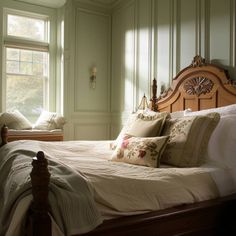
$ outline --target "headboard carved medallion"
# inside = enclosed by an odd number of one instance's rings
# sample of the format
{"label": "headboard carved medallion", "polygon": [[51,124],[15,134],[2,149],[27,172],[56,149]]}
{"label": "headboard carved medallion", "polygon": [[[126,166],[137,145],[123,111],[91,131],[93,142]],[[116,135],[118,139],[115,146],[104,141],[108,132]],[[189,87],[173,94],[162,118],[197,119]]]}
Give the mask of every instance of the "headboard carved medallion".
{"label": "headboard carved medallion", "polygon": [[197,78],[192,78],[188,80],[184,83],[183,87],[186,93],[190,95],[195,95],[200,96],[201,94],[205,94],[210,92],[212,89],[214,84],[213,83],[210,79],[203,77],[195,77]]}

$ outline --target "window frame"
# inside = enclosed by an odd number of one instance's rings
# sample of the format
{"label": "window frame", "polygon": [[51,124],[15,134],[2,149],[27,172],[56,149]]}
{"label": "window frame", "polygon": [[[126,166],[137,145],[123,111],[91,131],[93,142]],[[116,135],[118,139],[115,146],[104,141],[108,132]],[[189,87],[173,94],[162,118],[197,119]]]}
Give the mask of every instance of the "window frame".
{"label": "window frame", "polygon": [[[2,43],[1,41],[2,59],[3,57],[1,68],[2,66],[2,81],[1,88],[2,94],[0,107],[2,111],[6,111],[6,54],[6,48],[16,48],[34,50],[45,52],[46,51],[49,55],[49,59],[48,80],[46,88],[44,88],[45,97],[44,98],[44,109],[54,111],[56,110],[56,84],[57,84],[56,77],[56,55],[57,57],[56,48],[57,43],[56,34],[57,30],[56,17],[56,11],[53,9],[44,8],[40,7],[34,7],[34,10],[31,10],[31,7],[26,7],[26,9],[22,6],[23,9],[17,9],[7,6],[2,8],[2,16],[3,22],[0,28],[2,27]],[[41,19],[46,21],[47,31],[48,36],[45,41],[31,39],[9,35],[7,35],[7,19],[9,14],[11,15],[22,16],[37,19]]]}

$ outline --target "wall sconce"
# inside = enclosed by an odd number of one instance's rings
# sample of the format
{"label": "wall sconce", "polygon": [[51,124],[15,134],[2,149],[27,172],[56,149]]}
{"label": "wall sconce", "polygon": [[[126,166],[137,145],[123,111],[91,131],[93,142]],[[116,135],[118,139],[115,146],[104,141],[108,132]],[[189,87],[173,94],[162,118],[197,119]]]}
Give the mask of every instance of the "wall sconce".
{"label": "wall sconce", "polygon": [[138,110],[146,110],[149,106],[148,107],[147,97],[144,95],[146,94],[144,94],[138,107]]}
{"label": "wall sconce", "polygon": [[96,80],[97,68],[96,67],[92,67],[91,70],[90,83],[90,87],[93,89],[97,88],[96,87]]}

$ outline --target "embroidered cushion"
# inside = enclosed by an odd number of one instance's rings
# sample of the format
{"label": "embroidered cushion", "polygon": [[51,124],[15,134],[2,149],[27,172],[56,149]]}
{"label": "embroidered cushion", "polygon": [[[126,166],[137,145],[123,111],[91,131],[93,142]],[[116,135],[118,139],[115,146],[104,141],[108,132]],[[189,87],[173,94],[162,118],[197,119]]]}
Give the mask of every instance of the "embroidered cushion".
{"label": "embroidered cushion", "polygon": [[133,164],[146,166],[151,167],[159,167],[160,161],[161,156],[163,152],[168,140],[168,136],[156,137],[150,137],[146,138],[142,137],[134,137],[126,136],[120,144],[120,145],[116,147],[115,151],[113,152],[112,159],[113,161],[122,162]]}
{"label": "embroidered cushion", "polygon": [[164,128],[163,135],[169,135],[170,137],[166,148],[163,154],[162,161],[164,163],[180,167],[193,167],[201,165],[205,160],[207,149],[208,143],[211,135],[213,131],[217,125],[220,119],[220,115],[217,113],[209,113],[208,115],[202,116],[189,116],[181,118],[174,119],[170,119],[166,120],[166,123]]}
{"label": "embroidered cushion", "polygon": [[32,127],[31,123],[30,122],[20,111],[16,110],[13,111],[5,112],[0,115],[0,125],[6,124],[7,125],[9,129],[23,130],[27,129],[31,129]]}

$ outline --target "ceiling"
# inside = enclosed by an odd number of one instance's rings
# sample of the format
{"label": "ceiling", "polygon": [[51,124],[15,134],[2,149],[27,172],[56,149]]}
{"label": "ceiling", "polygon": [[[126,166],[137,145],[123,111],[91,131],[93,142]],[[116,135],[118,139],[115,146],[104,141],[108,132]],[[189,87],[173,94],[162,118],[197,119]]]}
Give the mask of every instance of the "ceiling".
{"label": "ceiling", "polygon": [[[14,1],[18,1],[30,3],[35,5],[48,6],[46,7],[58,8],[62,6],[66,3],[67,0],[16,0]],[[120,0],[88,0],[86,1],[97,5],[102,5],[107,7],[111,7]]]}
{"label": "ceiling", "polygon": [[14,1],[18,1],[30,3],[36,5],[46,6],[48,7],[57,8],[63,6],[66,2],[66,0],[16,0]]}

